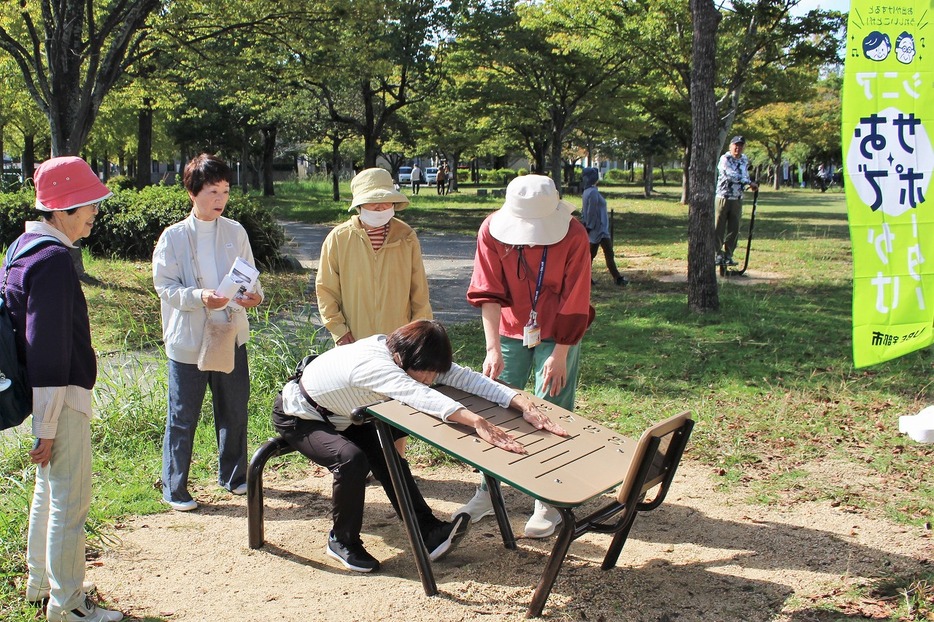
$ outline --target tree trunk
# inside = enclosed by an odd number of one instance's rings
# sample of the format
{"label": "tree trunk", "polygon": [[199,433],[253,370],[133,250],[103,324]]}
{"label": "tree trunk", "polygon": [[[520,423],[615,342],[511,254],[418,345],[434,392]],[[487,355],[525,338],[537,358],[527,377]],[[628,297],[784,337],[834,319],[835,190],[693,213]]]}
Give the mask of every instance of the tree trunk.
{"label": "tree trunk", "polygon": [[450,175],[452,176],[450,188],[452,192],[458,192],[458,183],[457,172],[461,153],[460,149],[456,151],[452,151],[450,155],[451,163],[451,168]]}
{"label": "tree trunk", "polygon": [[138,146],[137,155],[136,188],[140,190],[152,184],[152,147],[153,117],[152,100],[145,97],[138,112]]}
{"label": "tree trunk", "polygon": [[[777,156],[775,160],[774,171],[774,184],[773,186],[775,190],[780,190],[782,181],[782,170],[783,150],[780,146],[777,150]],[[759,167],[756,167],[756,175],[753,179],[753,181],[758,181],[759,177]]]}
{"label": "tree trunk", "polygon": [[244,136],[242,140],[241,154],[240,161],[237,166],[237,182],[239,185],[243,194],[247,193],[249,189],[249,183],[247,180],[247,170],[249,166],[249,147],[247,138]]}
{"label": "tree trunk", "polygon": [[558,138],[558,134],[556,132],[552,139],[550,159],[552,178],[560,196],[562,193],[562,170],[563,160],[561,152],[561,142]]}
{"label": "tree trunk", "polygon": [[364,168],[371,168],[376,167],[379,153],[379,146],[377,138],[374,136],[366,135],[364,138]]}
{"label": "tree trunk", "polygon": [[343,139],[336,137],[332,137],[331,171],[332,175],[332,199],[336,202],[340,200],[339,181],[339,174],[341,158],[340,157],[340,146],[343,140]]}
{"label": "tree trunk", "polygon": [[653,190],[654,174],[654,156],[649,155],[645,161],[644,178],[644,194],[645,198],[651,198]]}
{"label": "tree trunk", "polygon": [[716,35],[721,16],[711,0],[690,0],[693,27],[691,91],[692,131],[691,162],[689,168],[688,293],[688,304],[691,311],[700,313],[719,310],[718,286],[715,265],[714,193],[718,139],[718,119],[714,92],[716,44]]}
{"label": "tree trunk", "polygon": [[273,125],[261,129],[263,137],[263,196],[274,196],[274,188],[273,169],[277,132],[277,127]]}
{"label": "tree trunk", "polygon": [[690,148],[686,148],[684,152],[682,160],[682,194],[680,202],[684,205],[687,205],[689,201],[689,194],[690,184],[689,169],[691,161],[691,155]]}
{"label": "tree trunk", "polygon": [[33,178],[35,168],[35,135],[24,133],[23,137],[24,143],[21,165],[22,165],[22,174],[24,180]]}

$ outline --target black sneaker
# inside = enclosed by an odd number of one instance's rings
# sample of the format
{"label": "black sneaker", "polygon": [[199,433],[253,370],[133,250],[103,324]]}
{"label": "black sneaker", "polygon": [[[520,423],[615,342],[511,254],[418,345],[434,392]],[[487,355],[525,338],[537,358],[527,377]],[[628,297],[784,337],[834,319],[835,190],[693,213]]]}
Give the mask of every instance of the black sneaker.
{"label": "black sneaker", "polygon": [[617,286],[626,286],[629,282],[627,278],[623,276],[620,276],[614,280]]}
{"label": "black sneaker", "polygon": [[737,266],[738,264],[737,262],[733,260],[732,256],[726,256],[724,260],[725,265],[732,266]]}
{"label": "black sneaker", "polygon": [[424,542],[429,552],[430,561],[436,561],[441,559],[454,549],[469,529],[471,521],[470,513],[462,512],[453,517],[451,522],[439,522],[434,526],[428,529],[427,533],[423,534]]}
{"label": "black sneaker", "polygon": [[329,536],[326,550],[326,554],[338,560],[348,569],[353,571],[362,573],[375,571],[379,569],[379,561],[368,553],[359,539],[354,543],[350,544],[346,544],[335,539],[332,532]]}

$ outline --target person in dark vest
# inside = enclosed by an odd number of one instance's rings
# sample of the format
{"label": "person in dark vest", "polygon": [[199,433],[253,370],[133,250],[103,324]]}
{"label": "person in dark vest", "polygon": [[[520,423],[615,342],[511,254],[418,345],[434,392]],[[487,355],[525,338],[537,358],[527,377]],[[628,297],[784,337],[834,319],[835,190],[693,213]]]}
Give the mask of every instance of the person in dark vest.
{"label": "person in dark vest", "polygon": [[28,526],[26,597],[37,604],[47,600],[46,614],[49,621],[117,622],[124,614],[99,607],[87,593],[94,587],[85,583],[85,524],[91,501],[91,442],[92,392],[97,376],[96,356],[92,346],[87,303],[69,251],[77,241],[90,235],[101,202],[112,195],[84,160],[77,157],[57,157],[42,163],[35,171],[36,207],[42,219],[27,223],[20,244],[40,236],[50,236],[60,241],[39,247],[10,268],[5,297],[17,335],[17,349],[24,356],[33,393],[32,431],[38,441],[28,456],[38,466]]}

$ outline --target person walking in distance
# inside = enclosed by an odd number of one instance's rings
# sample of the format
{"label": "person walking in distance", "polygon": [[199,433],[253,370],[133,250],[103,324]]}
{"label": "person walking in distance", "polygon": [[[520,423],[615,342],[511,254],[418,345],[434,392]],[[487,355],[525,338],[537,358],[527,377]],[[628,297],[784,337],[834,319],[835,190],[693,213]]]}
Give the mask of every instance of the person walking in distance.
{"label": "person walking in distance", "polygon": [[625,286],[629,281],[620,274],[615,262],[612,240],[610,232],[606,201],[596,186],[599,180],[599,171],[591,166],[582,170],[582,180],[584,188],[582,196],[582,221],[588,233],[590,247],[591,261],[595,258],[598,250],[602,247],[607,267],[617,286]]}
{"label": "person walking in distance", "polygon": [[447,167],[445,163],[441,163],[438,168],[436,176],[436,186],[437,194],[442,195],[446,194],[447,184]]}
{"label": "person walking in distance", "polygon": [[411,180],[413,192],[412,191],[413,195],[418,195],[422,181],[423,174],[421,169],[417,163],[413,165],[411,173]]}

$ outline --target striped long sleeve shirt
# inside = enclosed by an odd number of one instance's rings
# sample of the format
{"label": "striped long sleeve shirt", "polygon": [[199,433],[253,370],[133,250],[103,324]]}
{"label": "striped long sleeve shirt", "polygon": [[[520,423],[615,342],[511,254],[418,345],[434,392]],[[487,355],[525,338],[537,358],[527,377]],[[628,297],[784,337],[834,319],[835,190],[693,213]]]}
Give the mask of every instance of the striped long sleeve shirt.
{"label": "striped long sleeve shirt", "polygon": [[[375,335],[347,345],[337,347],[319,356],[306,366],[300,381],[307,394],[320,406],[331,411],[330,421],[340,432],[351,425],[350,415],[355,408],[389,399],[394,399],[445,421],[463,405],[411,377],[395,363],[387,347],[385,335]],[[517,392],[468,368],[453,364],[449,371],[437,377],[436,382],[457,388],[482,397],[506,408]],[[283,408],[286,414],[306,419],[324,420],[302,397],[297,384],[290,381],[283,390]]]}

